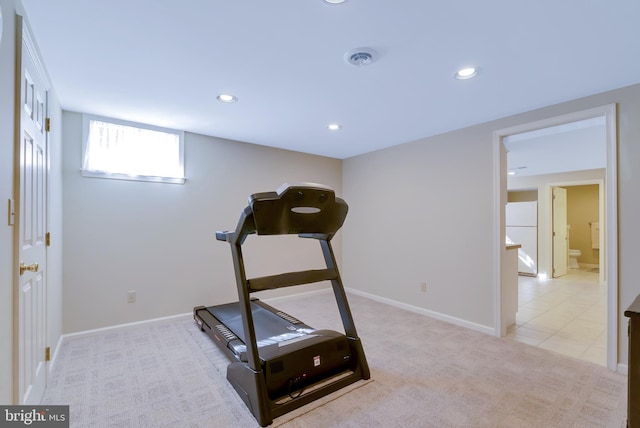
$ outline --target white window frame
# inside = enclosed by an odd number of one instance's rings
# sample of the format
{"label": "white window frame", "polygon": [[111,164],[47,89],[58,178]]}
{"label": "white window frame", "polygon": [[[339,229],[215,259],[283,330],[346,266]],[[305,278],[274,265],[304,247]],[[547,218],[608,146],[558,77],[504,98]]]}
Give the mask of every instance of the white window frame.
{"label": "white window frame", "polygon": [[[101,178],[121,180],[138,181],[180,184],[184,184],[186,180],[185,176],[184,153],[184,131],[180,131],[172,129],[106,117],[88,114],[83,114],[82,136],[83,140],[82,149],[81,170],[83,177]],[[182,173],[182,177],[156,176],[140,175],[117,173],[112,173],[101,171],[84,170],[84,163],[89,141],[89,127],[91,121],[98,121],[120,125],[155,131],[177,135],[179,138],[179,163]]]}

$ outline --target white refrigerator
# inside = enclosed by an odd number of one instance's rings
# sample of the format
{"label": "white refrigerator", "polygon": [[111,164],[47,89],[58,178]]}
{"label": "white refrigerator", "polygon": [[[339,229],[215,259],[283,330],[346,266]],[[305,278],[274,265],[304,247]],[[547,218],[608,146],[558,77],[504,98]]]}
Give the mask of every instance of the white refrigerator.
{"label": "white refrigerator", "polygon": [[537,254],[537,201],[529,201],[527,202],[511,202],[506,204],[506,244],[520,244],[521,246],[518,251],[518,270],[521,275],[537,276],[538,271]]}

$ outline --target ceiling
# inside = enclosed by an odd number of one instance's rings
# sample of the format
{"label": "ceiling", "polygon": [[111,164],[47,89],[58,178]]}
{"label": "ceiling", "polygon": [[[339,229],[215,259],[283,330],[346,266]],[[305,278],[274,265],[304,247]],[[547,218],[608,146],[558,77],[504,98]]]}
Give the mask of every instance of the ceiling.
{"label": "ceiling", "polygon": [[[404,0],[348,0],[341,4],[329,4],[322,0],[83,0],[21,0],[63,109],[95,114],[257,144],[343,159],[348,157],[640,82],[640,0],[438,1]],[[373,49],[377,54],[371,64],[359,67],[345,62],[345,52],[362,47]],[[471,64],[480,68],[477,77],[467,80],[454,80],[454,71]],[[215,99],[221,93],[234,94],[238,101],[227,105]],[[340,131],[327,130],[329,123],[340,123]]]}
{"label": "ceiling", "polygon": [[527,132],[507,136],[502,140],[507,152],[507,168],[510,174],[517,176],[528,176],[606,168],[607,152],[606,129],[605,116],[577,121]]}

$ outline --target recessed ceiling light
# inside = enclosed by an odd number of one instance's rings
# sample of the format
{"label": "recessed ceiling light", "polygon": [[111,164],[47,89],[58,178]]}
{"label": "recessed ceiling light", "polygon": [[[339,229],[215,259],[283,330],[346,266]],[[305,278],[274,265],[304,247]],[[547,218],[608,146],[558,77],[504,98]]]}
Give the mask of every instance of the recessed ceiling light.
{"label": "recessed ceiling light", "polygon": [[337,131],[342,129],[342,127],[340,124],[334,123],[332,123],[328,125],[327,128],[332,131]]}
{"label": "recessed ceiling light", "polygon": [[478,73],[478,68],[476,67],[466,67],[457,71],[454,75],[455,78],[459,80],[463,80],[468,79],[475,77]]}
{"label": "recessed ceiling light", "polygon": [[327,3],[334,4],[338,4],[343,3],[347,0],[323,0]]}
{"label": "recessed ceiling light", "polygon": [[237,101],[237,97],[233,96],[235,95],[225,94],[221,94],[217,96],[217,100],[224,103],[233,103]]}

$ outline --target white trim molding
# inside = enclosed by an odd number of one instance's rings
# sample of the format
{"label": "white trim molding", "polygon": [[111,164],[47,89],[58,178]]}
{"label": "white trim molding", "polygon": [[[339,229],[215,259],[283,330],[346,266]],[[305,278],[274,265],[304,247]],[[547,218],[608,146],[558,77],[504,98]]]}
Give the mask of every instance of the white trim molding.
{"label": "white trim molding", "polygon": [[192,312],[188,312],[190,313],[186,313],[169,316],[134,322],[128,323],[119,324],[111,326],[65,334],[61,335],[64,339],[74,337],[85,336],[89,336],[100,333],[105,331],[125,329],[137,326],[158,323],[173,319],[186,318],[194,316]]}
{"label": "white trim molding", "polygon": [[472,330],[490,335],[494,332],[492,327],[479,324],[444,314],[419,307],[394,300],[372,294],[347,287],[346,292],[363,297],[385,304],[432,318]]}

